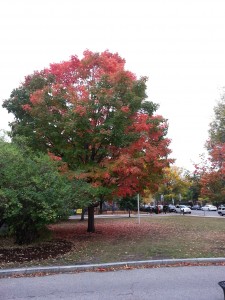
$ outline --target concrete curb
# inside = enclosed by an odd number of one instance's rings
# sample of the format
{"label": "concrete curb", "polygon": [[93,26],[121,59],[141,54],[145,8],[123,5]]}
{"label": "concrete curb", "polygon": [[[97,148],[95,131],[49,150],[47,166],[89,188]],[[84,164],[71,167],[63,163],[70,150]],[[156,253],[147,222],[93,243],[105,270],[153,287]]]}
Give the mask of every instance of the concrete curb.
{"label": "concrete curb", "polygon": [[190,264],[219,263],[225,263],[225,258],[221,257],[222,258],[201,258],[179,259],[170,259],[154,260],[134,261],[122,262],[108,263],[98,264],[80,265],[58,266],[34,267],[24,268],[2,269],[0,271],[0,277],[8,277],[18,275],[25,275],[39,273],[47,274],[48,273],[66,273],[73,272],[92,271],[96,271],[100,269],[109,269],[127,267],[157,266],[157,265],[161,266],[181,264]]}

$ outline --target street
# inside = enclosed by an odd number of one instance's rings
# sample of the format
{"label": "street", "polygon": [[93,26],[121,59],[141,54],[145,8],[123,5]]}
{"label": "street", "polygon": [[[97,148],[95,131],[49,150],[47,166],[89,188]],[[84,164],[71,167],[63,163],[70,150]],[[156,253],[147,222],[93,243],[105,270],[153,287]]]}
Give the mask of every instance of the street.
{"label": "street", "polygon": [[[219,215],[217,211],[209,211],[195,210],[191,210],[191,214],[185,214],[185,216],[191,216],[208,217],[214,217],[223,218],[221,219],[225,218],[224,216],[222,217]],[[175,216],[177,215],[178,216],[183,214],[181,213],[182,214],[178,213],[169,213],[163,214],[165,213],[156,214],[152,213],[154,214],[145,214],[140,216],[146,216],[150,215],[155,216],[164,216],[162,215],[170,216],[175,215]]]}
{"label": "street", "polygon": [[[225,220],[225,216],[220,216],[217,211],[207,211],[197,210],[193,210],[192,209],[191,214],[185,214],[185,216],[190,216],[209,217],[217,217],[222,219],[224,218]],[[95,218],[114,218],[129,217],[128,213],[120,214],[122,213],[118,214],[119,213],[115,212],[112,214],[112,212],[109,212],[105,214],[97,214],[96,213]],[[183,214],[177,213],[165,213],[167,214],[162,213],[158,214],[152,213],[142,213],[144,212],[140,213],[140,217],[150,217],[169,216],[178,216]],[[81,216],[79,215],[74,215],[70,216],[70,219],[80,219]],[[136,213],[132,213],[131,216],[137,218],[138,216],[138,214]],[[85,219],[89,216],[85,215]]]}
{"label": "street", "polygon": [[208,217],[216,217],[223,218],[225,217],[221,217],[218,213],[217,211],[208,211],[196,210],[192,210],[191,212],[191,216],[195,216]]}
{"label": "street", "polygon": [[0,279],[0,300],[26,300],[30,299],[45,300],[55,300],[59,299],[70,300],[74,299],[89,300],[119,299],[124,300],[143,300],[147,299],[158,300],[215,300],[223,300],[223,290],[218,284],[219,281],[225,280],[225,266],[200,266],[198,267],[167,267],[144,269],[139,269],[109,272],[89,272],[70,274],[61,274],[42,277],[16,278],[6,278]]}

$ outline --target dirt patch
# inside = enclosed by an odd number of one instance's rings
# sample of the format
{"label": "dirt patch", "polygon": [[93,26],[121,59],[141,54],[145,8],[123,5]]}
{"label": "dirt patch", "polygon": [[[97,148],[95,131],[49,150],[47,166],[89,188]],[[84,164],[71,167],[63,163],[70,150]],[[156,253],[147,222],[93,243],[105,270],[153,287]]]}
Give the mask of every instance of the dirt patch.
{"label": "dirt patch", "polygon": [[32,261],[35,260],[43,260],[51,258],[55,258],[66,253],[70,251],[72,247],[72,243],[68,241],[62,240],[51,240],[53,241],[46,242],[42,244],[35,246],[12,248],[0,248],[0,263],[19,262],[19,263]]}

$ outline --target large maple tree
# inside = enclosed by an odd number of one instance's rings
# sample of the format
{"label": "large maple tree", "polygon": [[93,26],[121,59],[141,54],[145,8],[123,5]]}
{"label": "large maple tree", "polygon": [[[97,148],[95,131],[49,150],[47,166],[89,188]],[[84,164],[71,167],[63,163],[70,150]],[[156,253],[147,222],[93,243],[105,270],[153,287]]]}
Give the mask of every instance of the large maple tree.
{"label": "large maple tree", "polygon": [[162,177],[163,170],[169,163],[168,154],[170,153],[169,146],[170,140],[166,138],[168,125],[164,117],[154,115],[158,105],[146,100],[146,77],[137,78],[133,73],[125,69],[125,61],[117,53],[113,54],[108,51],[97,53],[86,50],[81,59],[73,55],[69,61],[51,64],[48,68],[41,71],[37,71],[26,77],[21,86],[14,90],[8,100],[4,101],[3,105],[9,112],[14,114],[15,120],[11,123],[12,133],[12,138],[17,135],[24,135],[28,137],[30,146],[36,149],[40,149],[60,158],[67,163],[70,173],[96,187],[96,194],[88,210],[89,216],[88,231],[94,232],[94,206],[98,201],[99,196],[110,192],[114,196],[131,196],[137,193],[141,193],[146,187],[153,191],[157,189],[158,184]]}

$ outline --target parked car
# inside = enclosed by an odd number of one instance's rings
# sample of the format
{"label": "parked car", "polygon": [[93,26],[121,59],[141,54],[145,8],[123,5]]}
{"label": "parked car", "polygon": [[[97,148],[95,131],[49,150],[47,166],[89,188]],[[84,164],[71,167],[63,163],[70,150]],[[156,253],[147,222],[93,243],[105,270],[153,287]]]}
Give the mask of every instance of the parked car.
{"label": "parked car", "polygon": [[145,205],[141,205],[140,207],[140,211],[145,212],[149,212],[150,210],[149,206]]}
{"label": "parked car", "polygon": [[217,207],[212,205],[206,205],[201,208],[203,211],[217,211]]}
{"label": "parked car", "polygon": [[199,205],[193,205],[191,209],[194,210],[201,210],[201,206]]}
{"label": "parked car", "polygon": [[154,212],[157,214],[163,212],[163,205],[156,205],[154,208]]}
{"label": "parked car", "polygon": [[225,215],[225,206],[222,206],[218,207],[218,214],[222,216]]}
{"label": "parked car", "polygon": [[185,214],[186,213],[191,214],[191,209],[185,205],[176,205],[176,213],[181,213]]}
{"label": "parked car", "polygon": [[223,205],[222,203],[220,206],[219,204],[218,210],[222,208],[223,207],[225,207],[224,203]]}
{"label": "parked car", "polygon": [[144,212],[151,213],[153,212],[155,207],[150,205],[144,205],[140,206],[140,211]]}
{"label": "parked car", "polygon": [[176,212],[176,207],[174,205],[170,204],[168,206],[168,211],[171,212]]}

